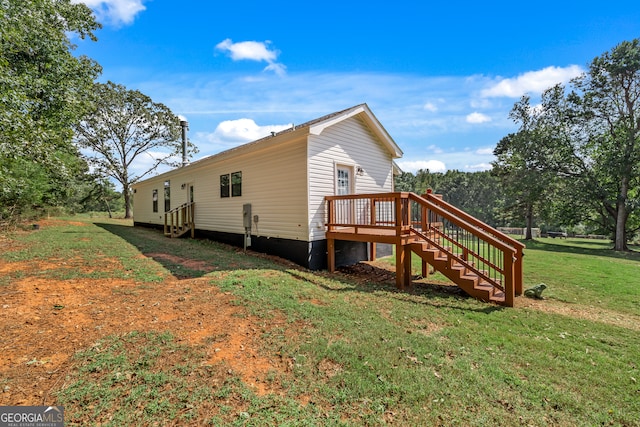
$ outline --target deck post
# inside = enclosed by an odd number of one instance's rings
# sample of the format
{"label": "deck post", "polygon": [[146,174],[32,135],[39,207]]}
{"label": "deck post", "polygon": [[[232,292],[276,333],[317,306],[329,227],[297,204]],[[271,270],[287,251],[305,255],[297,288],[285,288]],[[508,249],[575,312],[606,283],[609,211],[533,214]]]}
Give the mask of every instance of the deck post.
{"label": "deck post", "polygon": [[513,253],[505,251],[503,257],[504,255],[504,282],[505,304],[510,307],[514,307],[515,288],[514,284],[515,278],[515,268],[513,260],[514,256]]}
{"label": "deck post", "polygon": [[411,287],[411,252],[410,247],[400,242],[396,244],[396,285],[398,289],[403,290],[407,289]]}
{"label": "deck post", "polygon": [[327,241],[328,270],[332,273],[335,272],[335,240],[331,238],[328,238]]}
{"label": "deck post", "polygon": [[375,261],[376,257],[376,242],[370,242],[369,249],[369,261]]}
{"label": "deck post", "polygon": [[[428,210],[424,204],[421,208],[421,229],[423,233],[427,234],[428,226]],[[422,258],[422,278],[429,278],[429,266],[427,262]]]}
{"label": "deck post", "polygon": [[404,267],[405,259],[405,247],[401,243],[397,243],[396,246],[396,288],[403,290],[404,288],[404,275],[405,271]]}
{"label": "deck post", "polygon": [[516,250],[516,257],[514,269],[515,293],[516,296],[522,295],[523,291],[523,267],[522,269],[523,256],[524,256],[522,248],[518,247]]}
{"label": "deck post", "polygon": [[404,271],[404,289],[413,289],[412,278],[412,266],[411,262],[412,258],[412,252],[409,245],[403,245],[405,249],[404,252],[405,252],[404,267],[403,265]]}

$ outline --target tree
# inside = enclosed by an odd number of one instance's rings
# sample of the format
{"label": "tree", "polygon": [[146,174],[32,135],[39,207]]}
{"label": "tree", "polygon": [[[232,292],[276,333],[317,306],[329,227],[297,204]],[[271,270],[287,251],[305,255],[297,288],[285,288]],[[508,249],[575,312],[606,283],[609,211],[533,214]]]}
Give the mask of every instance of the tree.
{"label": "tree", "polygon": [[[162,164],[173,166],[179,165],[181,150],[179,119],[163,104],[154,102],[147,96],[136,90],[128,90],[124,86],[110,82],[105,84],[97,83],[94,89],[93,108],[88,111],[84,118],[76,127],[76,141],[80,147],[90,150],[89,162],[101,173],[114,179],[122,185],[122,192],[125,203],[125,218],[132,218],[130,186],[155,170]],[[133,162],[145,155],[151,164],[140,172],[135,172],[132,168]],[[187,156],[194,154],[198,150],[189,142],[187,148]]]}
{"label": "tree", "polygon": [[530,106],[530,97],[525,95],[514,106],[510,113],[511,120],[521,125],[518,132],[510,134],[501,139],[494,150],[496,159],[493,163],[493,174],[501,179],[503,187],[508,195],[509,203],[505,208],[517,216],[524,217],[526,230],[525,239],[529,240],[533,238],[532,232],[534,217],[543,209],[553,191],[554,173],[548,170],[548,155],[551,151],[545,149],[550,138],[545,125],[544,110],[536,110]]}
{"label": "tree", "polygon": [[584,131],[578,134],[578,147],[593,161],[592,173],[597,176],[599,183],[600,199],[605,209],[615,222],[615,235],[614,250],[627,250],[627,234],[633,231],[626,228],[630,213],[638,206],[638,185],[640,185],[640,39],[622,42],[611,50],[594,59],[590,65],[588,73],[574,81],[575,90],[568,97],[569,105],[576,113]]}
{"label": "tree", "polygon": [[563,87],[559,85],[546,91],[543,97],[542,108],[545,112],[545,120],[554,131],[553,147],[557,153],[553,161],[549,161],[549,167],[568,179],[573,188],[574,198],[582,200],[583,205],[592,204],[595,211],[599,212],[601,226],[614,236],[614,250],[627,250],[627,240],[638,228],[638,218],[640,175],[640,41],[636,39],[630,42],[625,41],[593,60],[587,73],[572,81],[573,88],[567,95]]}
{"label": "tree", "polygon": [[52,184],[56,179],[49,180],[42,178],[48,176],[68,180],[75,171],[74,161],[59,163],[79,156],[72,143],[72,125],[82,116],[93,82],[101,70],[96,62],[83,56],[77,57],[71,53],[75,47],[68,37],[95,38],[92,32],[100,27],[85,4],[71,4],[70,0],[5,0],[0,3],[0,183],[0,216],[6,218],[36,206],[42,206],[54,200],[60,201]]}

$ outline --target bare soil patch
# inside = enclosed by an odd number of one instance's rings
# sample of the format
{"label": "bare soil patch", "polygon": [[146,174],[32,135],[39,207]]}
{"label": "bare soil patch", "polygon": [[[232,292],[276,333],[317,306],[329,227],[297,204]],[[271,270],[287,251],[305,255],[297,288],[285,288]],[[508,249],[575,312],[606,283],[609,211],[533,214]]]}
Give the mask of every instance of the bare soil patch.
{"label": "bare soil patch", "polygon": [[[268,356],[261,352],[259,338],[264,332],[284,323],[284,319],[276,314],[268,321],[248,315],[243,308],[234,303],[234,297],[210,284],[211,279],[203,278],[180,280],[173,278],[161,283],[136,283],[130,280],[99,279],[79,280],[54,280],[42,278],[42,271],[63,267],[60,260],[40,262],[31,261],[0,264],[0,275],[20,271],[20,279],[0,288],[0,379],[0,405],[44,405],[52,402],[51,392],[63,384],[66,376],[74,365],[73,355],[107,336],[138,331],[168,331],[175,337],[176,341],[206,348],[209,364],[225,363],[228,375],[238,375],[258,394],[279,393],[278,384],[265,379],[270,371],[286,372],[289,366],[286,361]],[[115,259],[102,266],[84,265],[78,259],[64,261],[76,268],[89,272],[122,268]]]}

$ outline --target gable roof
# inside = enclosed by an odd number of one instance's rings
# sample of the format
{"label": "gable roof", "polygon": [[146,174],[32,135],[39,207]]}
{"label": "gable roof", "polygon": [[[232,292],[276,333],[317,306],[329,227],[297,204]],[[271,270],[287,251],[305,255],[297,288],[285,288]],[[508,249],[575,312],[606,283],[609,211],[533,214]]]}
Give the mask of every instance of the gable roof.
{"label": "gable roof", "polygon": [[259,139],[203,158],[192,162],[182,167],[176,168],[158,175],[150,178],[156,179],[161,176],[180,170],[194,166],[201,165],[214,159],[219,160],[236,154],[265,148],[306,135],[320,135],[326,128],[353,117],[358,116],[365,122],[372,132],[381,142],[393,158],[399,158],[403,155],[402,151],[375,116],[371,111],[366,103],[363,103],[352,107],[317,118],[299,125],[294,125],[290,128],[277,132],[273,132],[268,136]]}
{"label": "gable roof", "polygon": [[380,140],[385,148],[389,151],[393,158],[398,158],[402,157],[403,152],[388,133],[369,108],[367,104],[361,104],[345,110],[331,114],[307,123],[310,128],[309,133],[315,135],[320,135],[324,129],[346,119],[355,116],[359,116],[364,120],[374,133]]}

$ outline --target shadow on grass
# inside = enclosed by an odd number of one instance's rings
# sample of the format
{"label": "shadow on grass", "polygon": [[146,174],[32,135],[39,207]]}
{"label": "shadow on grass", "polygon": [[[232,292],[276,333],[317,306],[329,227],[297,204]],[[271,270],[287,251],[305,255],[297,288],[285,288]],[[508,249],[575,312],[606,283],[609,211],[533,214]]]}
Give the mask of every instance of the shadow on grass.
{"label": "shadow on grass", "polygon": [[[540,250],[550,252],[556,252],[615,258],[619,259],[640,260],[640,255],[639,248],[632,245],[629,246],[631,250],[623,252],[613,251],[613,243],[606,243],[602,241],[596,241],[585,239],[558,239],[543,238],[528,241],[522,240],[528,249]],[[592,247],[584,247],[586,246],[594,246]]]}
{"label": "shadow on grass", "polygon": [[[406,302],[433,307],[439,307],[453,309],[461,311],[470,311],[487,314],[504,310],[505,307],[489,304],[476,308],[465,305],[446,304],[441,301],[464,301],[473,299],[460,288],[454,285],[448,285],[420,282],[414,282],[413,288],[407,291],[400,290],[395,285],[395,273],[385,269],[365,264],[367,270],[371,270],[371,274],[359,272],[353,274],[350,267],[339,268],[337,274],[322,272],[314,273],[314,278],[310,278],[293,270],[285,271],[294,278],[335,293],[357,292],[373,294],[377,292],[385,292],[385,298],[389,297]],[[328,285],[321,277],[335,281],[345,286],[338,289]],[[375,278],[391,275],[391,280],[379,280]]]}
{"label": "shadow on grass", "polygon": [[[159,263],[177,279],[199,278],[213,272],[244,270],[276,270],[288,274],[294,279],[307,282],[331,292],[352,292],[373,293],[381,291],[391,294],[393,298],[418,304],[479,312],[488,314],[505,308],[488,304],[481,308],[473,308],[468,306],[451,304],[443,304],[442,300],[463,301],[471,298],[458,287],[419,282],[409,291],[401,291],[395,287],[395,272],[366,264],[363,268],[345,267],[336,274],[332,274],[325,271],[309,271],[289,261],[276,257],[250,251],[245,252],[240,248],[206,239],[173,239],[165,237],[161,230],[106,223],[94,222],[95,225],[121,238],[138,249],[141,254]],[[337,282],[342,286],[336,287],[325,284],[327,279]],[[429,302],[436,299],[441,301]]]}
{"label": "shadow on grass", "polygon": [[174,239],[166,237],[160,230],[150,228],[94,222],[95,225],[119,237],[139,250],[141,254],[159,263],[177,279],[190,279],[202,277],[212,272],[233,271],[240,269],[263,269],[268,266],[267,261],[248,256],[239,248],[205,239]]}

